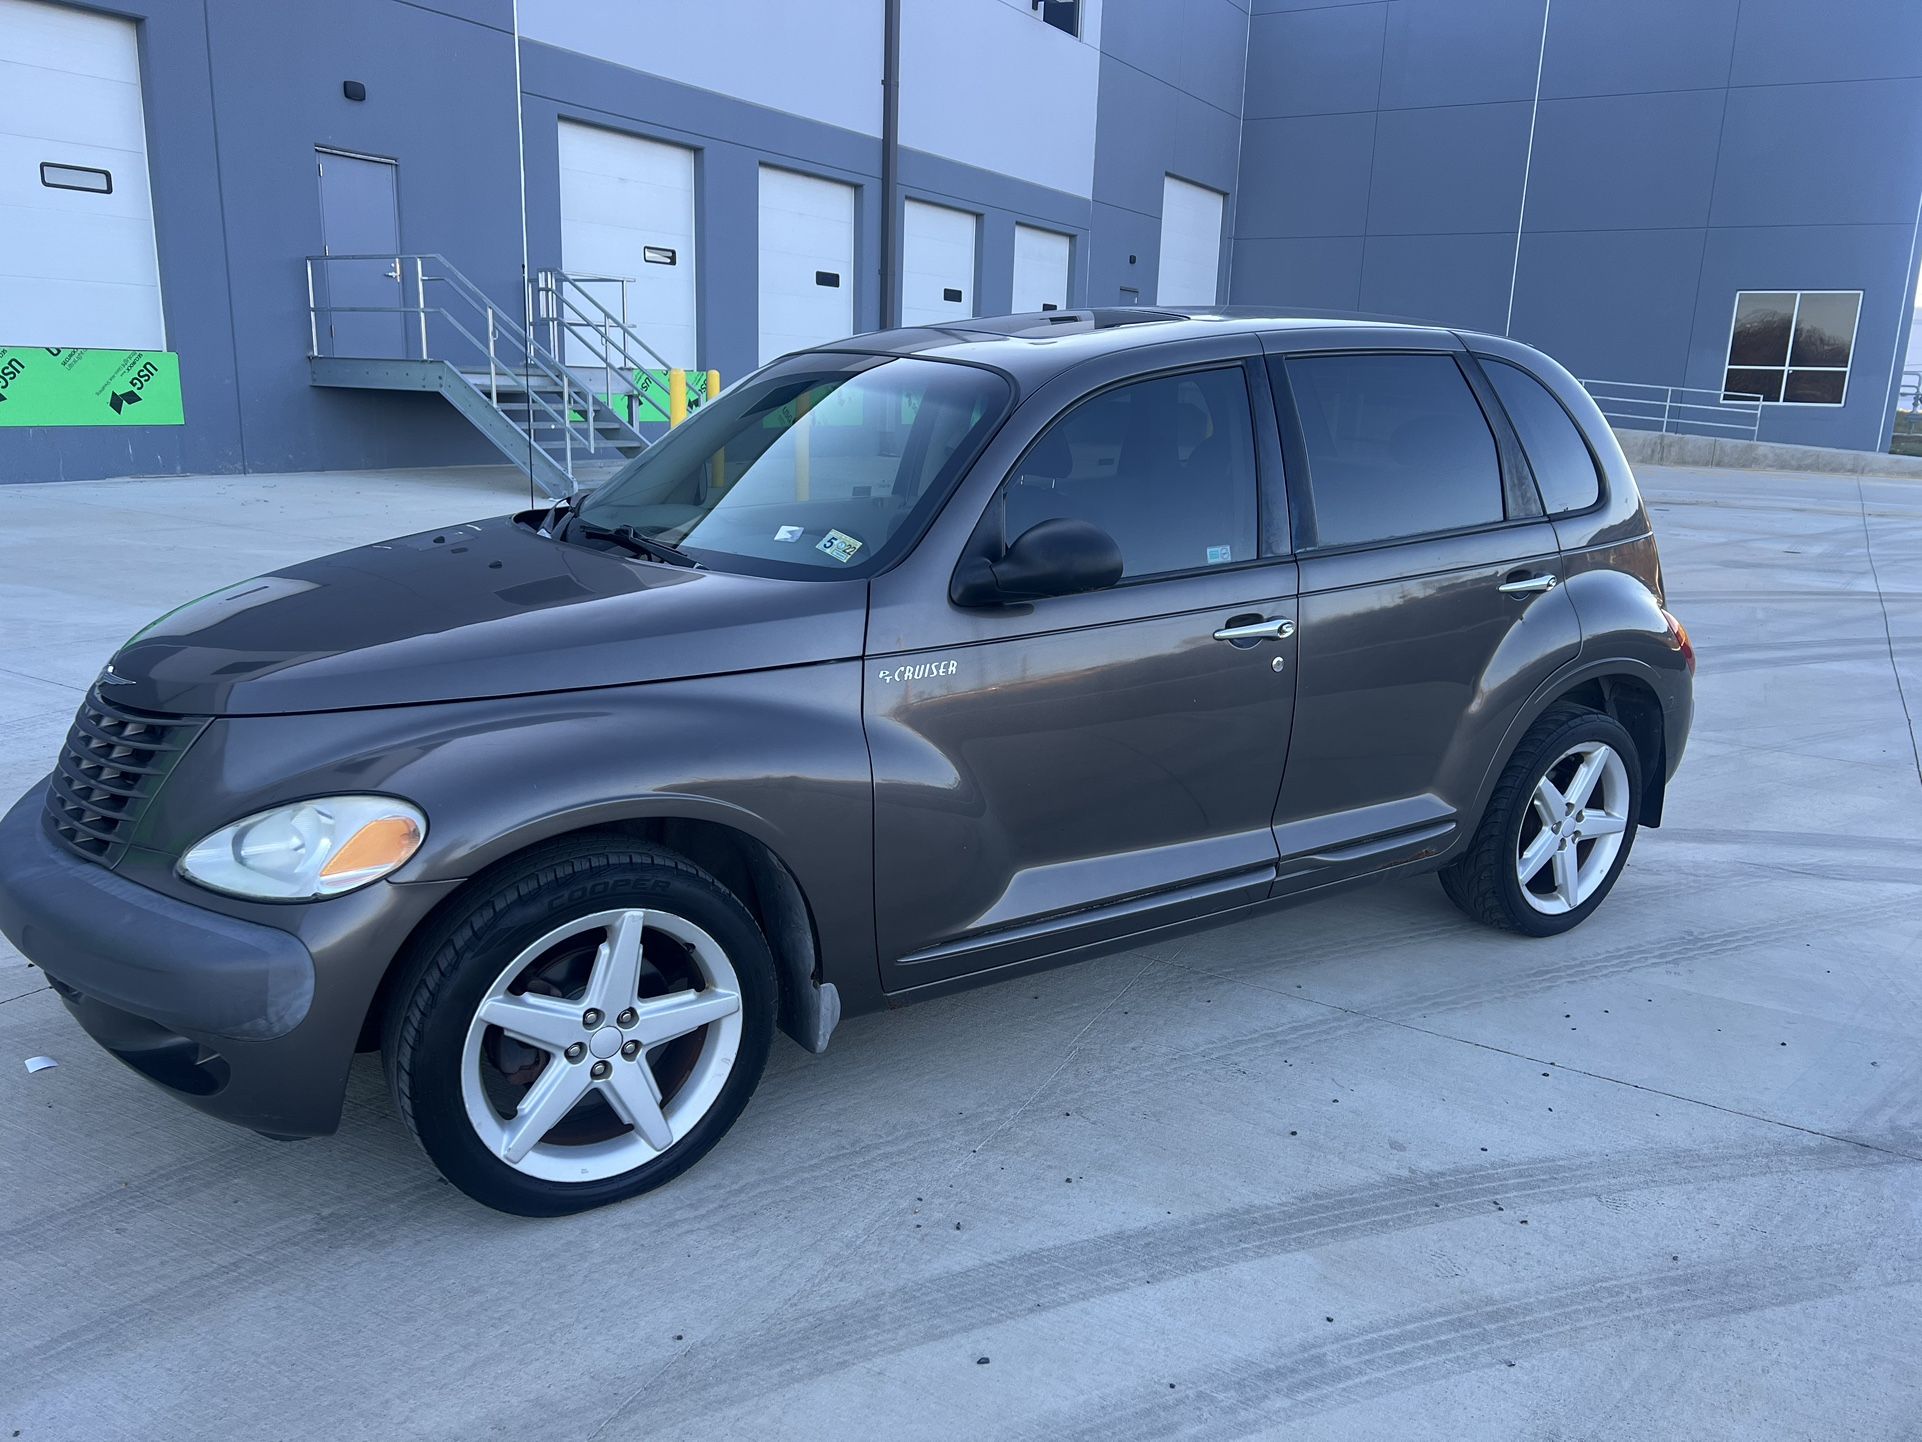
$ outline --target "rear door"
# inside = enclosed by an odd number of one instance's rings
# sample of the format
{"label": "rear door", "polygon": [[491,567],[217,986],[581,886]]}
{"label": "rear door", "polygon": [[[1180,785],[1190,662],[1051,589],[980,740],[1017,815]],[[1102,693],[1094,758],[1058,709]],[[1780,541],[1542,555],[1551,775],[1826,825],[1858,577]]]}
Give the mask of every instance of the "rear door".
{"label": "rear door", "polygon": [[1511,721],[1542,679],[1577,653],[1581,633],[1563,589],[1557,543],[1500,408],[1471,357],[1416,331],[1429,350],[1401,349],[1387,336],[1372,349],[1316,352],[1312,336],[1269,341],[1291,349],[1269,360],[1282,420],[1301,573],[1299,613],[1300,672],[1292,754],[1273,819],[1280,864],[1278,894],[1437,854],[1474,820],[1472,808]]}
{"label": "rear door", "polygon": [[[1073,953],[1074,948],[1261,899],[1275,876],[1270,818],[1287,751],[1293,701],[1294,564],[1287,558],[1285,529],[1262,525],[1256,478],[1279,480],[1279,452],[1255,340],[1244,335],[1177,347],[1150,375],[1139,353],[1106,357],[1043,388],[1001,434],[915,554],[874,581],[864,711],[876,778],[876,921],[885,987],[893,991]],[[1116,536],[1128,568],[1120,585],[1093,593],[993,608],[956,608],[947,598],[954,567],[977,524],[1000,525],[1012,536],[1049,517],[1085,518]],[[1278,635],[1217,639],[1217,631],[1266,624]]]}

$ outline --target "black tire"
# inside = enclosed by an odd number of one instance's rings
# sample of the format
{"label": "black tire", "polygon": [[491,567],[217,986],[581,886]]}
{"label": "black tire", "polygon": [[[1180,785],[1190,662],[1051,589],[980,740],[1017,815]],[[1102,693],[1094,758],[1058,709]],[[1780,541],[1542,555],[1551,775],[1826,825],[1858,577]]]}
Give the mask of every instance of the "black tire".
{"label": "black tire", "polygon": [[[1528,730],[1500,777],[1472,841],[1464,853],[1438,874],[1445,893],[1467,916],[1488,926],[1538,937],[1564,933],[1586,920],[1610,893],[1628,859],[1638,827],[1642,792],[1642,766],[1631,735],[1609,715],[1570,705],[1552,707]],[[1600,884],[1580,905],[1559,914],[1544,913],[1526,900],[1515,864],[1536,787],[1551,767],[1577,744],[1592,741],[1606,742],[1622,758],[1628,777],[1627,820],[1618,854]]]}
{"label": "black tire", "polygon": [[[710,874],[671,853],[617,837],[574,841],[543,850],[478,885],[426,938],[397,985],[383,1021],[381,1050],[388,1082],[400,1113],[434,1165],[449,1182],[483,1205],[522,1216],[554,1216],[579,1212],[636,1196],[668,1182],[706,1155],[741,1114],[760,1079],[770,1045],[777,1007],[777,984],[769,948],[741,902]],[[485,992],[523,949],[570,920],[626,905],[672,911],[706,931],[723,949],[739,983],[743,1031],[731,1070],[709,1110],[679,1139],[650,1161],[620,1174],[592,1181],[562,1182],[527,1175],[488,1150],[469,1121],[462,1097],[461,1070],[468,1026]]]}

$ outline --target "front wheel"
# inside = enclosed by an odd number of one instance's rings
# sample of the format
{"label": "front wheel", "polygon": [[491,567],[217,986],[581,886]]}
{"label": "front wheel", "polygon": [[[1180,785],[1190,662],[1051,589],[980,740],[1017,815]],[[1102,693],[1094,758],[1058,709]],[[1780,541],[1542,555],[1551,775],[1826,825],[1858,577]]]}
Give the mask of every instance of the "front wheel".
{"label": "front wheel", "polygon": [[1445,892],[1467,915],[1485,924],[1537,936],[1558,934],[1577,926],[1601,904],[1625,865],[1638,827],[1642,786],[1640,763],[1633,740],[1622,726],[1604,713],[1560,706],[1543,715],[1528,732],[1500,778],[1469,850],[1439,874]]}
{"label": "front wheel", "polygon": [[384,1029],[383,1053],[396,1103],[429,1157],[448,1180],[485,1205],[520,1215],[556,1215],[584,1210],[648,1191],[678,1175],[714,1145],[740,1114],[759,1079],[770,1044],[776,999],[773,967],[765,941],[740,902],[709,874],[670,854],[614,844],[550,852],[484,889],[414,966],[400,988]]}

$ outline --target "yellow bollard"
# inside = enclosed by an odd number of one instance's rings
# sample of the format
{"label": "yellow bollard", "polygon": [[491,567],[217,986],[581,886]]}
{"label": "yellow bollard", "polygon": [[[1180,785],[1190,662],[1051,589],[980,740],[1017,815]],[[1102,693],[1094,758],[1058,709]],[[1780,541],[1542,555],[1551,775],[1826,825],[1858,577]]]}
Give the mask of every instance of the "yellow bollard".
{"label": "yellow bollard", "polygon": [[721,381],[720,372],[716,369],[709,369],[706,374],[707,383],[704,403],[711,401],[717,396],[721,387]]}
{"label": "yellow bollard", "polygon": [[669,370],[669,426],[677,426],[686,419],[688,413],[687,374],[684,369],[675,368]]}
{"label": "yellow bollard", "polygon": [[804,501],[810,499],[811,477],[810,437],[811,427],[807,419],[813,403],[813,391],[804,391],[796,400],[796,407],[794,464],[795,500]]}

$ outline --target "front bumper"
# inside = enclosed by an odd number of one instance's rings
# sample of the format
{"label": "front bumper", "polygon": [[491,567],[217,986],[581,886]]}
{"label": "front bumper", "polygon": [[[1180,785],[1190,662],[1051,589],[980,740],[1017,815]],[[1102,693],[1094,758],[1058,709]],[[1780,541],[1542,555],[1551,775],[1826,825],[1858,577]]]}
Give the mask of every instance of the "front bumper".
{"label": "front bumper", "polygon": [[69,852],[49,835],[43,823],[44,786],[35,786],[0,821],[0,932],[47,975],[65,1005],[95,1041],[133,1069],[210,1115],[278,1137],[332,1133],[338,1125],[347,1071],[368,1005],[400,940],[443,889],[380,885],[324,904],[275,908],[312,938],[163,895]]}

